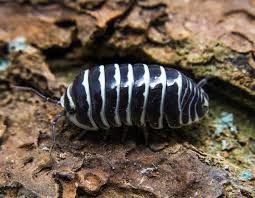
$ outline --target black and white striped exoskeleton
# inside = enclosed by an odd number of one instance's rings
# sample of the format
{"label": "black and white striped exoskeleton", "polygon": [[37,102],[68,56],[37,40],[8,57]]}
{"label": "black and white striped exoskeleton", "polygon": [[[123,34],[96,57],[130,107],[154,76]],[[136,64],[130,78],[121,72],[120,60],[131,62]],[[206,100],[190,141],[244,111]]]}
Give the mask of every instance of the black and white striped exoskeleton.
{"label": "black and white striped exoskeleton", "polygon": [[[153,129],[161,129],[165,127],[175,128],[190,124],[199,120],[206,115],[209,109],[209,99],[202,87],[206,81],[204,79],[197,84],[192,80],[178,70],[157,65],[135,64],[111,64],[106,66],[101,65],[82,71],[68,87],[59,101],[52,101],[59,104],[65,109],[65,113],[72,123],[81,128],[86,130],[93,131],[101,129],[109,129],[114,127],[129,126],[135,126],[144,128],[149,127]],[[58,114],[53,123],[54,128],[57,119],[64,114]]]}

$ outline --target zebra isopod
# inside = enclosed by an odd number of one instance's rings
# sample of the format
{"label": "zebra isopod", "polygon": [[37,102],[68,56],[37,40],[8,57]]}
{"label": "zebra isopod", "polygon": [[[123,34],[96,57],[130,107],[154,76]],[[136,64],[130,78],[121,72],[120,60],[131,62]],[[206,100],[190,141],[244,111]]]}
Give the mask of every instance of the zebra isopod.
{"label": "zebra isopod", "polygon": [[60,100],[61,106],[65,109],[67,117],[77,126],[86,130],[108,129],[114,127],[128,126],[147,127],[154,129],[161,129],[166,127],[173,128],[180,127],[184,125],[188,125],[199,120],[207,114],[209,107],[209,99],[201,85],[196,83],[178,70],[157,65],[135,64],[110,64],[105,66],[101,65],[82,71],[68,87]]}

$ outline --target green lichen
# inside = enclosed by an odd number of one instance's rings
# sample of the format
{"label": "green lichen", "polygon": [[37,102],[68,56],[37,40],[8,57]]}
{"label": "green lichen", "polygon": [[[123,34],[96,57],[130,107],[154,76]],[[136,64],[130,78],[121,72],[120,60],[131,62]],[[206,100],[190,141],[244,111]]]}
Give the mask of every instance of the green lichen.
{"label": "green lichen", "polygon": [[248,170],[246,170],[242,171],[239,175],[239,179],[243,181],[248,181],[254,179],[253,173],[252,172]]}
{"label": "green lichen", "polygon": [[237,133],[237,131],[236,127],[233,122],[234,122],[234,117],[232,113],[224,112],[222,112],[220,116],[216,121],[216,127],[215,134],[218,136],[222,134],[224,130],[228,129],[229,130],[233,133]]}
{"label": "green lichen", "polygon": [[186,58],[187,58],[188,63],[193,64],[204,64],[210,61],[213,56],[213,54],[212,53],[202,52],[192,52],[188,54]]}
{"label": "green lichen", "polygon": [[[248,113],[242,107],[237,104],[234,105],[225,100],[225,98],[218,98],[218,96],[211,96],[210,102],[211,106],[210,111],[210,116],[205,123],[210,130],[210,134],[207,138],[206,144],[202,147],[205,152],[211,155],[216,156],[221,156],[225,159],[222,163],[222,168],[226,165],[232,168],[240,170],[244,168],[251,168],[253,165],[255,160],[255,156],[251,149],[251,143],[249,140],[255,139],[255,117]],[[223,123],[224,126],[220,132],[215,135],[218,125]],[[219,123],[219,120],[224,121]],[[233,132],[233,126],[235,130]],[[237,133],[236,128],[238,131]]]}
{"label": "green lichen", "polygon": [[218,61],[223,62],[228,58],[234,57],[233,56],[233,52],[228,48],[227,47],[220,44],[216,44],[213,48],[213,50],[214,58]]}
{"label": "green lichen", "polygon": [[4,71],[9,67],[10,63],[9,61],[4,58],[1,58],[0,56],[0,72],[3,71]]}
{"label": "green lichen", "polygon": [[18,37],[8,43],[8,51],[11,52],[15,52],[24,51],[27,47],[26,38],[21,36],[19,37]]}

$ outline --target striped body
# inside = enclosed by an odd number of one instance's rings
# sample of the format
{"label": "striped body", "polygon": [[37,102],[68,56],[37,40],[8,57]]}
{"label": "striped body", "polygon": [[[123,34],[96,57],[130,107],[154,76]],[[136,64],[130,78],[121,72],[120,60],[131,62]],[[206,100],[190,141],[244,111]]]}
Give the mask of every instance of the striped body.
{"label": "striped body", "polygon": [[209,100],[207,95],[202,88],[197,86],[193,81],[177,70],[156,65],[136,64],[133,65],[129,64],[113,64],[105,66],[101,65],[81,72],[76,78],[73,83],[69,85],[65,93],[61,98],[61,105],[67,110],[67,115],[72,122],[79,127],[88,130],[108,129],[112,127],[129,126],[147,127],[148,126],[154,129],[161,129],[166,126],[172,128],[179,127],[190,124],[200,119],[208,112]]}

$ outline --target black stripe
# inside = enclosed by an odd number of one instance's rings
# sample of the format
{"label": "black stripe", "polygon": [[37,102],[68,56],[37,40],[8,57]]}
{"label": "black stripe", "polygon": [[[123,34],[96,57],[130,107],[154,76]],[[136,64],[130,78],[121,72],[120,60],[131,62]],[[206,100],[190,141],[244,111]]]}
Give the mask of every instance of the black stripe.
{"label": "black stripe", "polygon": [[73,85],[71,91],[72,97],[74,102],[76,106],[76,117],[78,121],[79,122],[89,127],[93,127],[91,123],[90,122],[88,115],[88,111],[89,105],[87,101],[87,95],[84,87],[82,84],[82,83],[84,79],[84,71],[77,76],[73,83]]}
{"label": "black stripe", "polygon": [[165,69],[166,71],[167,82],[165,99],[164,110],[165,115],[169,125],[172,127],[178,127],[180,126],[179,119],[180,114],[178,106],[178,86],[176,82],[173,85],[173,81],[174,81],[178,78],[178,74],[179,75],[177,71],[173,69]]}
{"label": "black stripe", "polygon": [[65,108],[68,113],[74,113],[74,109],[73,111],[72,108],[71,108],[69,100],[67,94],[67,90],[69,89],[66,89],[64,96],[64,104]]}
{"label": "black stripe", "polygon": [[101,120],[100,114],[102,106],[101,87],[99,79],[100,73],[100,67],[98,66],[92,68],[89,74],[90,93],[91,98],[92,112],[92,116],[97,126],[102,129],[106,128]]}
{"label": "black stripe", "polygon": [[134,64],[133,67],[134,80],[134,84],[132,92],[131,107],[132,123],[137,126],[141,126],[141,122],[140,122],[143,109],[144,99],[144,95],[143,95],[145,90],[144,73],[145,73],[143,64]]}
{"label": "black stripe", "polygon": [[126,115],[126,111],[128,104],[128,76],[127,78],[128,72],[128,64],[121,64],[120,67],[120,88],[119,105],[119,114],[121,122],[127,125],[126,119],[127,121]]}
{"label": "black stripe", "polygon": [[115,112],[117,100],[117,86],[116,81],[114,76],[115,74],[115,68],[114,64],[110,64],[105,66],[105,88],[106,92],[105,99],[106,99],[105,104],[105,115],[108,122],[111,126],[117,126],[117,123],[115,123]]}
{"label": "black stripe", "polygon": [[204,114],[203,109],[202,111],[203,99],[204,96],[203,96],[201,88],[199,88],[200,90],[199,100],[197,106],[197,112],[199,117],[202,117]]}
{"label": "black stripe", "polygon": [[157,128],[159,124],[158,119],[159,121],[160,113],[161,96],[162,92],[162,84],[160,79],[161,73],[160,67],[159,66],[151,65],[149,66],[150,78],[150,82],[147,107],[146,112],[146,119],[152,128]]}

